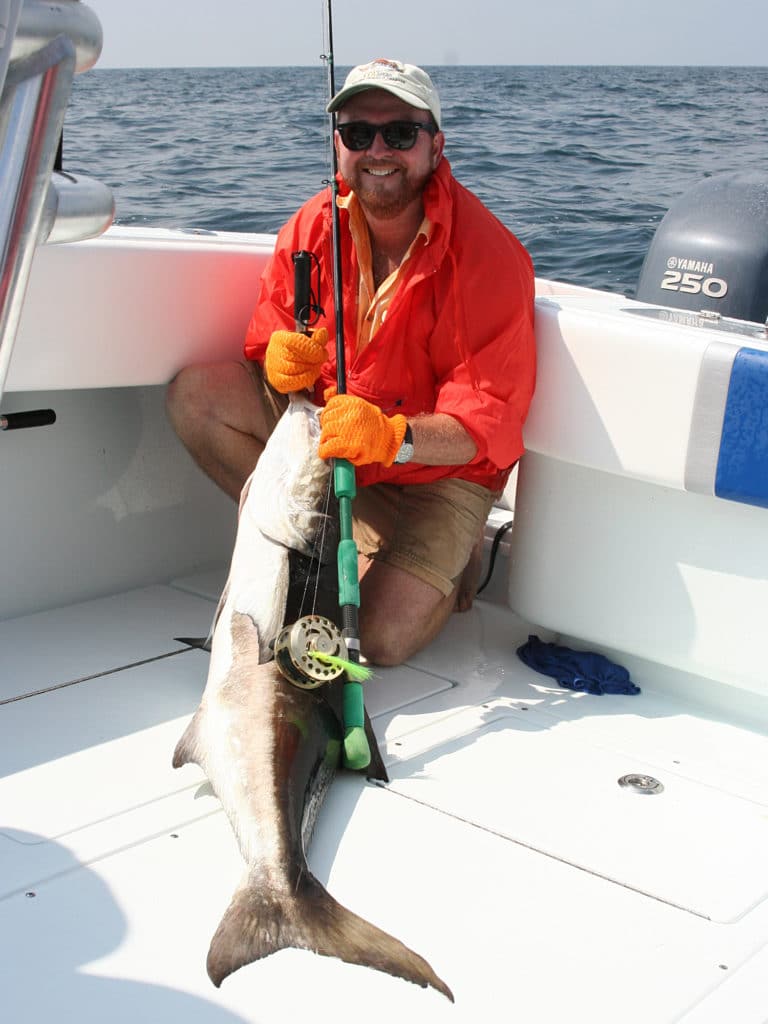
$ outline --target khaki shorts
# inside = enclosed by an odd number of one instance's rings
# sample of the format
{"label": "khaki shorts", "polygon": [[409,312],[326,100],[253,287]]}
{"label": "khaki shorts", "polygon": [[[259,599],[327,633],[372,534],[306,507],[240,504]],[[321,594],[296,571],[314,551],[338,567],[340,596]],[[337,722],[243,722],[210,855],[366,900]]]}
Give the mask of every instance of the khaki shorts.
{"label": "khaki shorts", "polygon": [[359,551],[370,558],[404,570],[433,586],[446,596],[451,594],[458,583],[497,495],[480,485],[456,478],[451,478],[428,483],[404,486],[380,483],[359,489],[353,504],[354,535]]}
{"label": "khaki shorts", "polygon": [[289,402],[288,396],[277,392],[269,383],[260,364],[253,360],[246,360],[244,364],[260,400],[269,434],[271,434],[283,413],[287,409]]}
{"label": "khaki shorts", "polygon": [[[498,495],[480,485],[456,478],[415,485],[376,484],[359,489],[352,505],[354,538],[360,553],[369,558],[404,570],[434,587],[447,597],[452,593],[483,530],[489,512]],[[265,379],[258,363],[252,362],[247,366],[260,393],[265,414],[271,432],[288,404],[288,397],[274,391]]]}

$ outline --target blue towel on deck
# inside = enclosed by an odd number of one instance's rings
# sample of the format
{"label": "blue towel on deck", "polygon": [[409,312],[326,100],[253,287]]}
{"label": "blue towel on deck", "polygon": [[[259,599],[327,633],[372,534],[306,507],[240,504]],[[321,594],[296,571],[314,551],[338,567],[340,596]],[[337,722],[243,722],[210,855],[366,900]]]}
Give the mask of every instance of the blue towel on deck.
{"label": "blue towel on deck", "polygon": [[617,694],[636,695],[642,691],[631,680],[627,670],[598,653],[576,651],[561,645],[543,642],[536,635],[530,635],[528,641],[517,649],[517,654],[525,664],[537,671],[556,679],[561,687],[597,694]]}

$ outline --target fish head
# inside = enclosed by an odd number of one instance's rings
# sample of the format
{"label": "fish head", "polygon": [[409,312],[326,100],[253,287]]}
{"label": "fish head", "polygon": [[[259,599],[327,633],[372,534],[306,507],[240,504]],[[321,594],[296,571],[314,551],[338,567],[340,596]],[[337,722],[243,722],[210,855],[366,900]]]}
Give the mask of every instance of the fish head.
{"label": "fish head", "polygon": [[[241,518],[249,517],[265,537],[285,547],[306,555],[312,554],[318,539],[335,517],[330,514],[330,464],[318,456],[318,448],[320,433],[319,408],[300,395],[292,395],[288,407],[271,435],[247,485],[248,491],[241,510]],[[335,551],[329,543],[329,557],[333,557]]]}

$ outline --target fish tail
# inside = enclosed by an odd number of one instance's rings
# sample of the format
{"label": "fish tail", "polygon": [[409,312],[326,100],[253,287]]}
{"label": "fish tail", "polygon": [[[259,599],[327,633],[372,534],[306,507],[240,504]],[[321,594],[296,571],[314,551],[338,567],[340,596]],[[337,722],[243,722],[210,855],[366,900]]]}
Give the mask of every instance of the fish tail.
{"label": "fish tail", "polygon": [[339,904],[313,876],[304,873],[297,889],[283,893],[246,883],[237,891],[212,940],[207,961],[208,974],[217,988],[228,975],[242,967],[284,948],[299,948],[384,972],[424,987],[431,986],[454,1002],[453,993],[424,959],[395,938]]}

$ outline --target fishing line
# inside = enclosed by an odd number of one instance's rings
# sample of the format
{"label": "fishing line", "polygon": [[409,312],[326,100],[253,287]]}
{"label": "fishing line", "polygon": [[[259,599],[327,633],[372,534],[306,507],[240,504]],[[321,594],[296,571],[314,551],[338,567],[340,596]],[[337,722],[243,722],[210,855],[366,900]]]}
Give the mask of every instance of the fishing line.
{"label": "fishing line", "polygon": [[[328,36],[331,31],[331,18],[330,5],[327,0],[321,0],[319,5],[320,11],[320,18],[322,25],[322,39],[323,51],[319,56],[320,61],[328,67],[328,62],[333,60],[333,45],[332,38]],[[324,136],[324,167],[332,167],[332,176],[335,171],[333,135],[326,132]],[[322,184],[332,186],[333,182],[329,179],[323,179]],[[333,78],[332,64],[328,74]],[[329,96],[333,95],[332,89],[328,88]]]}
{"label": "fishing line", "polygon": [[[299,609],[300,614],[304,614],[310,584],[310,580],[314,580],[314,589],[310,614],[316,614],[320,580],[326,536],[331,518],[330,513],[330,504],[333,482],[330,473],[327,479],[321,511],[322,523],[320,529],[316,532],[310,555],[310,559]],[[318,568],[314,571],[315,561]]]}

